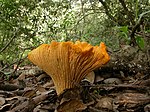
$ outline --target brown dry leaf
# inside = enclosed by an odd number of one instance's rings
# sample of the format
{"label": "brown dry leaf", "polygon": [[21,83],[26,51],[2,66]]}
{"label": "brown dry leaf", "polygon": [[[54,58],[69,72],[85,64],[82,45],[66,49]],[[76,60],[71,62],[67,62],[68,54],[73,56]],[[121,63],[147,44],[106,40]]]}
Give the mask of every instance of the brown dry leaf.
{"label": "brown dry leaf", "polygon": [[40,92],[46,92],[45,88],[43,86],[39,85],[36,89]]}
{"label": "brown dry leaf", "polygon": [[139,79],[145,76],[144,75],[144,74],[139,72],[134,76],[136,79]]}
{"label": "brown dry leaf", "polygon": [[2,97],[0,97],[0,106],[4,104],[5,103],[5,99]]}
{"label": "brown dry leaf", "polygon": [[19,85],[7,83],[2,83],[4,84],[0,84],[0,90],[9,91],[13,91],[18,89],[22,89],[23,88]]}
{"label": "brown dry leaf", "polygon": [[46,90],[43,86],[39,85],[38,86],[37,88],[36,86],[37,92],[36,90],[36,95],[39,95],[43,93],[44,92],[46,92]]}
{"label": "brown dry leaf", "polygon": [[18,80],[18,85],[20,85],[20,87],[25,88],[26,86],[26,84],[24,80]]}
{"label": "brown dry leaf", "polygon": [[80,99],[81,96],[80,95],[81,88],[75,87],[77,88],[67,89],[64,91],[63,90],[63,94],[62,92],[58,97],[58,100],[62,102],[59,104],[63,104],[62,103],[71,99]]}
{"label": "brown dry leaf", "polygon": [[36,108],[34,107],[38,105],[38,103],[44,100],[45,100],[51,96],[51,94],[49,94],[53,91],[47,91],[49,92],[44,92],[40,95],[33,98],[29,98],[23,97],[18,98],[18,99],[13,105],[12,107],[11,105],[11,111],[9,112],[33,112],[33,109]]}
{"label": "brown dry leaf", "polygon": [[0,107],[0,112],[4,112],[8,110],[11,106],[11,104],[6,104]]}
{"label": "brown dry leaf", "polygon": [[56,111],[57,112],[82,112],[82,110],[84,110],[88,107],[81,101],[76,99],[72,99],[64,102],[60,105],[58,107]]}
{"label": "brown dry leaf", "polygon": [[26,99],[22,100],[22,99],[16,103],[18,103],[17,107],[15,104],[13,109],[12,107],[10,111],[11,112],[32,112],[32,111],[35,106],[35,102],[31,99],[28,99],[24,100]]}
{"label": "brown dry leaf", "polygon": [[150,104],[148,104],[144,107],[144,111],[146,112],[150,112]]}
{"label": "brown dry leaf", "polygon": [[100,82],[104,80],[104,78],[99,75],[96,75],[95,79],[95,83],[96,83]]}
{"label": "brown dry leaf", "polygon": [[19,96],[13,96],[15,97],[6,98],[7,103],[8,102],[13,100],[17,100],[21,97]]}
{"label": "brown dry leaf", "polygon": [[108,78],[104,80],[104,83],[107,84],[122,84],[122,81],[118,78]]}
{"label": "brown dry leaf", "polygon": [[41,73],[41,75],[37,77],[37,81],[39,82],[41,80],[46,77],[50,77],[48,75],[43,73],[42,75]]}
{"label": "brown dry leaf", "polygon": [[58,99],[61,99],[60,105],[58,107],[56,112],[79,112],[85,109],[86,109],[87,106],[80,100],[80,88],[74,88],[72,89],[68,89],[63,92],[59,97]]}
{"label": "brown dry leaf", "polygon": [[11,103],[11,105],[10,109],[12,109],[16,107],[17,106],[18,106],[24,102],[27,101],[27,98],[19,96],[14,96],[16,97],[6,98],[6,100],[10,105]]}
{"label": "brown dry leaf", "polygon": [[41,109],[41,106],[39,105],[35,108],[34,108],[33,112],[49,112],[49,110],[47,109]]}
{"label": "brown dry leaf", "polygon": [[113,110],[113,99],[109,97],[103,97],[97,101],[99,102],[94,106],[99,109],[99,108],[104,109]]}
{"label": "brown dry leaf", "polygon": [[24,80],[26,78],[26,74],[22,73],[22,75],[21,73],[17,79],[18,80]]}
{"label": "brown dry leaf", "polygon": [[146,104],[150,102],[150,97],[147,95],[140,93],[125,93],[118,95],[116,98],[114,103],[117,104],[125,106],[127,108],[132,108],[137,106],[138,105],[142,105]]}
{"label": "brown dry leaf", "polygon": [[24,80],[25,80],[26,76],[26,74],[22,73],[21,73],[17,79],[13,80],[12,81],[13,84],[18,84],[19,82],[17,81]]}
{"label": "brown dry leaf", "polygon": [[36,95],[36,91],[34,89],[28,88],[27,89],[23,94],[22,96],[29,98],[31,98],[35,96]]}
{"label": "brown dry leaf", "polygon": [[42,86],[45,88],[49,88],[54,87],[54,84],[52,80],[49,81],[51,82],[47,82]]}
{"label": "brown dry leaf", "polygon": [[54,112],[55,108],[56,110],[56,105],[53,103],[48,103],[50,104],[46,104],[42,105],[44,104],[40,105],[39,105],[35,108],[34,108],[33,112],[52,112],[50,111]]}
{"label": "brown dry leaf", "polygon": [[85,78],[86,79],[91,83],[93,84],[95,79],[95,73],[93,71],[89,73],[88,74]]}

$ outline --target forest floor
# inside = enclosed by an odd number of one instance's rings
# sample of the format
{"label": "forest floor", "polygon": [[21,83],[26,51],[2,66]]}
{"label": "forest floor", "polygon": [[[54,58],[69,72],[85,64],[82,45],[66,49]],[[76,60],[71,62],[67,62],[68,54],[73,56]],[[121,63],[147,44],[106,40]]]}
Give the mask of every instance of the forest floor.
{"label": "forest floor", "polygon": [[[97,69],[89,74],[85,79],[81,81],[79,88],[72,90],[71,89],[67,90],[61,95],[57,96],[53,82],[51,78],[44,72],[36,66],[24,66],[15,68],[16,67],[14,64],[14,68],[9,68],[6,70],[9,74],[13,69],[17,69],[13,74],[9,75],[1,73],[0,76],[0,112],[61,112],[150,112],[150,61],[150,57],[141,51],[131,47],[132,46],[124,46],[122,50],[114,52],[109,51],[111,58],[110,62],[105,66],[101,68]],[[78,90],[80,96],[79,100],[73,99],[74,95]]]}

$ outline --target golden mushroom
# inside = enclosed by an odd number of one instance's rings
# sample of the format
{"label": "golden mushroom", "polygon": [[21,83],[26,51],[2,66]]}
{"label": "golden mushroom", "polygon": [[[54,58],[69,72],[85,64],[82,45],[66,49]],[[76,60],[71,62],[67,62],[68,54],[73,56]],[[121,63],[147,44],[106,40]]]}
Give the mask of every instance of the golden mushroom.
{"label": "golden mushroom", "polygon": [[58,95],[64,91],[65,89],[74,88],[88,73],[97,68],[102,66],[102,65],[107,63],[110,59],[110,58],[106,50],[106,47],[104,43],[101,43],[100,46],[93,46],[89,44],[86,42],[82,42],[78,41],[74,43],[69,41],[67,42],[57,42],[53,41],[49,44],[43,44],[41,45],[37,48],[31,51],[28,55],[28,59],[36,65],[40,67],[42,69],[49,75],[50,75],[53,81],[56,88],[56,91]]}

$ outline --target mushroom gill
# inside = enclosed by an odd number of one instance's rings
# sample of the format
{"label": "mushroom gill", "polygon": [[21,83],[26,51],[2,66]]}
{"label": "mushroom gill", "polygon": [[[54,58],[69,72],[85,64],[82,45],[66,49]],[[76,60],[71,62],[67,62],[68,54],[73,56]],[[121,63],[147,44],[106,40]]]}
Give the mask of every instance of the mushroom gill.
{"label": "mushroom gill", "polygon": [[104,43],[101,43],[100,46],[93,46],[89,44],[86,42],[82,42],[78,41],[74,43],[69,41],[67,42],[57,42],[53,41],[49,44],[43,44],[38,47],[30,52],[28,55],[28,59],[36,65],[38,66],[46,72],[52,79],[56,88],[56,91],[58,95],[63,92],[63,90],[71,88],[74,88],[88,73],[97,68],[102,66],[102,65],[107,63],[110,59],[110,58],[106,50],[106,47]]}

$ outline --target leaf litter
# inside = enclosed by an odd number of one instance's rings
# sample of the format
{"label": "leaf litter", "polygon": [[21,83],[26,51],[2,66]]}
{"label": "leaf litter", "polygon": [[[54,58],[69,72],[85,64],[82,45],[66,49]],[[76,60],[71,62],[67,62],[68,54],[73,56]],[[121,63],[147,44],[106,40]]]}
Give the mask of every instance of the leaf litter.
{"label": "leaf litter", "polygon": [[[55,87],[51,78],[47,74],[37,67],[33,66],[29,66],[21,67],[24,69],[19,69],[12,75],[16,76],[6,80],[5,74],[1,74],[0,83],[0,112],[150,112],[150,76],[148,70],[139,71],[132,63],[128,63],[128,65],[132,65],[132,67],[126,65],[126,63],[122,65],[123,69],[118,64],[120,60],[118,57],[114,66],[114,62],[111,62],[107,65],[99,69],[94,70],[91,74],[93,74],[81,81],[80,85],[77,86],[77,88],[65,90],[61,95],[57,96],[56,92]],[[124,63],[123,61],[120,62]],[[132,71],[135,70],[135,72]]]}

